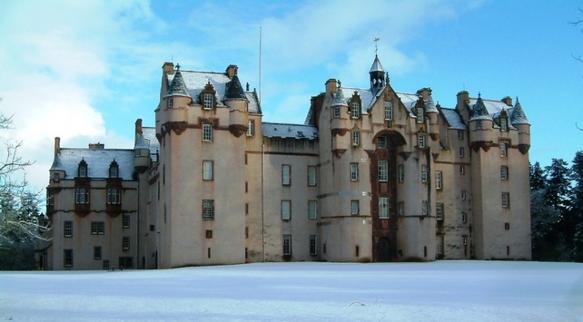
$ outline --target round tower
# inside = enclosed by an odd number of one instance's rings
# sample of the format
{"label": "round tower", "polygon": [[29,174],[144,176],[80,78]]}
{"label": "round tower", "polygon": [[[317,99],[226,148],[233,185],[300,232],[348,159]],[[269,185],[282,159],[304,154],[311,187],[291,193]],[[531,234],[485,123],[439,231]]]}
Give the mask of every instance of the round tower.
{"label": "round tower", "polygon": [[513,126],[518,129],[518,147],[521,153],[526,154],[530,147],[530,123],[527,118],[517,97],[516,103],[510,114],[510,121]]}
{"label": "round tower", "polygon": [[469,126],[470,130],[470,147],[480,147],[488,143],[493,142],[493,120],[486,108],[483,101],[479,95],[477,100],[471,111]]}
{"label": "round tower", "polygon": [[225,86],[225,92],[224,101],[225,105],[229,107],[229,129],[232,134],[238,137],[245,133],[248,128],[248,99],[247,99],[237,75],[238,69],[237,65],[229,65],[227,68],[226,73],[230,80]]}

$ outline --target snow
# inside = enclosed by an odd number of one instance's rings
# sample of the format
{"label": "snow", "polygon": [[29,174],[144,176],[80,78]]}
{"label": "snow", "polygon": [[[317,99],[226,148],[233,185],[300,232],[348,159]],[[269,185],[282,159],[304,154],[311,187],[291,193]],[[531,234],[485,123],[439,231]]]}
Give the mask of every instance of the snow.
{"label": "snow", "polygon": [[510,321],[583,321],[583,264],[567,263],[458,261],[439,261],[428,263],[263,263],[240,265],[200,267],[162,270],[110,272],[99,271],[53,272],[0,272],[0,320],[27,321],[237,321]]}
{"label": "snow", "polygon": [[82,159],[87,163],[88,177],[95,178],[105,178],[109,177],[109,169],[111,162],[115,160],[118,164],[119,168],[119,176],[124,180],[133,180],[134,162],[134,150],[118,149],[61,148],[59,153],[56,157],[51,170],[65,170],[65,179],[72,179],[77,176],[78,166]]}
{"label": "snow", "polygon": [[458,129],[462,130],[466,129],[466,127],[461,117],[455,109],[451,109],[442,107],[441,111],[446,120],[449,125],[449,128],[454,129]]}
{"label": "snow", "polygon": [[263,122],[261,125],[262,127],[262,132],[264,137],[294,138],[295,139],[305,139],[314,140],[318,138],[318,129],[312,126],[296,124],[274,123]]}

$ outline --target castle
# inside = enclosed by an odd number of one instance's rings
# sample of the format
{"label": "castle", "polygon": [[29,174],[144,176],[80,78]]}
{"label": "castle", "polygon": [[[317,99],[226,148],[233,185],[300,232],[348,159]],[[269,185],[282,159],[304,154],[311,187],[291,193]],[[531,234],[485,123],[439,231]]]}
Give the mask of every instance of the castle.
{"label": "castle", "polygon": [[513,104],[512,99],[490,100],[459,91],[455,108],[447,108],[434,103],[431,88],[423,88],[412,94],[395,91],[376,54],[369,72],[371,84],[364,88],[348,88],[333,78],[325,82],[325,91],[312,97],[305,124],[264,123],[257,93],[241,86],[236,65],[229,65],[224,72],[185,71],[171,63],[163,64],[159,104],[155,111],[155,127],[144,127],[140,118],[135,123],[135,146],[131,149],[106,149],[103,144],[92,144],[82,149],[61,147],[59,138],[55,138],[54,155],[47,192],[47,211],[52,225],[51,244],[41,257],[46,269],[156,268],[269,261],[332,261],[369,262],[448,259],[531,259],[529,176],[530,125],[518,100]]}

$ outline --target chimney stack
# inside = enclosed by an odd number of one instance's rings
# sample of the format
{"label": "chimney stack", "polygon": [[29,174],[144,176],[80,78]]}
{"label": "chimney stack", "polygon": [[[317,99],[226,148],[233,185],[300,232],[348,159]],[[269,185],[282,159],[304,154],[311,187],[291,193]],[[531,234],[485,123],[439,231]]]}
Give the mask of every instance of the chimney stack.
{"label": "chimney stack", "polygon": [[232,64],[227,67],[226,72],[227,75],[230,79],[237,75],[238,70],[238,66]]}
{"label": "chimney stack", "polygon": [[99,143],[91,143],[88,145],[89,149],[94,150],[103,150],[104,148],[104,144],[97,142]]}
{"label": "chimney stack", "polygon": [[60,137],[55,137],[54,140],[54,154],[55,156],[60,153]]}
{"label": "chimney stack", "polygon": [[143,134],[142,127],[142,119],[140,118],[138,118],[135,123],[135,134]]}
{"label": "chimney stack", "polygon": [[512,98],[509,96],[507,96],[501,99],[501,101],[505,103],[507,106],[511,107],[513,106],[512,102]]}
{"label": "chimney stack", "polygon": [[170,74],[170,75],[174,74],[174,64],[171,62],[165,62],[162,67],[165,74]]}
{"label": "chimney stack", "polygon": [[466,91],[464,90],[457,93],[457,106],[461,107],[465,105],[463,104],[469,104],[469,93]]}

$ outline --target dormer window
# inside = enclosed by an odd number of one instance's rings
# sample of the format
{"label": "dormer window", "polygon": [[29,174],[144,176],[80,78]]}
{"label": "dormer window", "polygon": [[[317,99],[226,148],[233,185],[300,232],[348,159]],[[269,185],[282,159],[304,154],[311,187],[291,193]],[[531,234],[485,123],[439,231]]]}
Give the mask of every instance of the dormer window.
{"label": "dormer window", "polygon": [[78,168],[78,177],[86,177],[88,176],[88,172],[87,163],[83,160],[79,163]]}
{"label": "dormer window", "polygon": [[200,95],[200,101],[202,105],[204,110],[210,110],[214,108],[216,104],[215,94],[216,92],[213,86],[209,81],[205,86]]}
{"label": "dormer window", "polygon": [[350,106],[351,106],[351,118],[356,119],[360,118],[361,113],[360,108],[360,104],[357,102],[352,102]]}
{"label": "dormer window", "polygon": [[416,107],[416,114],[417,118],[416,123],[424,123],[424,110],[423,106],[419,105],[420,106]]}
{"label": "dormer window", "polygon": [[508,131],[508,119],[506,114],[504,114],[500,116],[500,127],[501,131]]}
{"label": "dormer window", "polygon": [[208,93],[203,95],[203,103],[204,109],[205,109],[209,110],[213,108],[213,95]]}
{"label": "dormer window", "polygon": [[109,171],[109,178],[118,178],[119,176],[119,167],[116,161],[115,160],[110,164]]}

